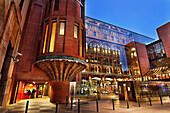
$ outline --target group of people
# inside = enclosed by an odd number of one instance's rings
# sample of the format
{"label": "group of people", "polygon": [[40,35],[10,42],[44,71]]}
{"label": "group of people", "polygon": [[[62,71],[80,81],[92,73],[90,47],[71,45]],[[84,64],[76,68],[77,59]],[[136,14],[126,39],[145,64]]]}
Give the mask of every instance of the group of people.
{"label": "group of people", "polygon": [[30,89],[28,90],[27,91],[29,99],[31,94],[31,98],[34,98],[35,92],[36,94],[36,89],[33,89],[31,93],[31,90]]}

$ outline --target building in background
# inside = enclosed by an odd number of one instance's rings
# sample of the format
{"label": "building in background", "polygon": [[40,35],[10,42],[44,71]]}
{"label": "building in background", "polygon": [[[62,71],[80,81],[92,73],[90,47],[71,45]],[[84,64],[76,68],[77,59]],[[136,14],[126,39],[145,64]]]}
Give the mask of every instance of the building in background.
{"label": "building in background", "polygon": [[12,87],[10,86],[12,86],[14,82],[14,78],[13,73],[14,64],[19,61],[16,57],[22,54],[18,53],[18,49],[21,38],[21,36],[24,30],[24,24],[26,20],[26,16],[28,9],[30,1],[28,0],[24,2],[24,0],[0,0],[0,58],[1,56],[0,61],[0,106],[4,106],[9,103],[11,95]]}
{"label": "building in background", "polygon": [[95,95],[98,93],[116,93],[117,87],[117,82],[120,81],[125,81],[140,80],[140,82],[142,77],[150,68],[150,67],[146,49],[145,44],[153,41],[153,39],[131,31],[112,25],[89,17],[86,17],[86,56],[87,68],[82,73],[82,81],[83,83],[80,91],[82,95]]}
{"label": "building in background", "polygon": [[160,39],[156,41],[151,43],[151,44],[146,45],[148,55],[151,68],[145,75],[144,80],[158,80],[163,81],[161,80],[168,81],[170,78],[170,22],[169,22],[165,24],[158,28],[157,27],[157,31],[159,38]]}

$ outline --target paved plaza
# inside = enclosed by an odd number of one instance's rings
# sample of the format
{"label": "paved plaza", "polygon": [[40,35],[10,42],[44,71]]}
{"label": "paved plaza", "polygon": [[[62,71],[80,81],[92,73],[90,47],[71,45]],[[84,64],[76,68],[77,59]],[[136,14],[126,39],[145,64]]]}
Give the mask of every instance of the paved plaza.
{"label": "paved plaza", "polygon": [[[99,103],[99,112],[102,113],[143,113],[170,113],[170,99],[166,100],[163,100],[163,105],[161,105],[160,101],[152,101],[152,105],[151,107],[149,102],[143,102],[141,103],[141,107],[139,107],[137,102],[129,102],[129,109],[127,109],[127,105],[126,101],[121,100],[115,100],[115,110],[113,110],[112,103],[113,102],[109,99],[105,100],[100,100]],[[28,113],[55,113],[56,107],[56,105],[49,102],[49,98],[45,97],[43,98],[33,99],[29,99]],[[23,100],[11,105],[9,105],[5,108],[0,108],[0,113],[25,113],[26,103],[27,100]],[[92,101],[80,100],[80,113],[93,113],[97,112],[96,107],[96,101]],[[73,109],[71,111],[70,103],[66,108],[66,105],[64,104],[59,104],[58,109],[58,113],[78,113],[78,106],[77,101],[74,101]]]}

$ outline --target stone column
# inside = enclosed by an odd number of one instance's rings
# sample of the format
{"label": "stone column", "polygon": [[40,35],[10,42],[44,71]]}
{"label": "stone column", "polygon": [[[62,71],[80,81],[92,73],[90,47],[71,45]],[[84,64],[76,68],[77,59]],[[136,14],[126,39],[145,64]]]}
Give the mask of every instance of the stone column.
{"label": "stone column", "polygon": [[53,81],[51,87],[51,93],[50,102],[54,103],[58,100],[59,103],[66,103],[66,97],[68,96],[69,98],[69,86],[70,82],[66,81]]}

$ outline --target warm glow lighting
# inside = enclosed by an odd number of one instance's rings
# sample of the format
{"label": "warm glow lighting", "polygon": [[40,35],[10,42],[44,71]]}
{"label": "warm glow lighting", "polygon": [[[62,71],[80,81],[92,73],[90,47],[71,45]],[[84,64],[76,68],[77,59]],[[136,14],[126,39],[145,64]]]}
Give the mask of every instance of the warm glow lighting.
{"label": "warm glow lighting", "polygon": [[43,53],[45,53],[46,44],[48,31],[48,25],[46,25],[45,34],[43,47]]}
{"label": "warm glow lighting", "polygon": [[34,84],[29,84],[29,87],[32,87],[33,85]]}
{"label": "warm glow lighting", "polygon": [[105,78],[105,80],[113,81],[112,80],[114,79],[110,78]]}
{"label": "warm glow lighting", "polygon": [[123,79],[118,78],[117,80],[119,81],[123,81]]}
{"label": "warm glow lighting", "polygon": [[74,28],[74,38],[78,38],[78,26],[75,25]]}
{"label": "warm glow lighting", "polygon": [[135,58],[137,55],[135,51],[134,54]]}
{"label": "warm glow lighting", "polygon": [[137,49],[133,48],[132,47],[131,51],[135,51]]}
{"label": "warm glow lighting", "polygon": [[60,29],[59,33],[60,35],[64,35],[65,33],[65,22],[60,22]]}
{"label": "warm glow lighting", "polygon": [[131,53],[131,58],[133,58],[133,53]]}
{"label": "warm glow lighting", "polygon": [[102,79],[98,77],[94,77],[91,79],[96,80],[100,80]]}
{"label": "warm glow lighting", "polygon": [[50,45],[49,52],[54,52],[54,49],[55,39],[56,25],[58,23],[55,22],[53,23],[52,24],[52,31],[51,36]]}
{"label": "warm glow lighting", "polygon": [[83,35],[83,30],[82,28],[81,32],[80,45],[80,56],[83,56],[83,49],[82,45]]}

